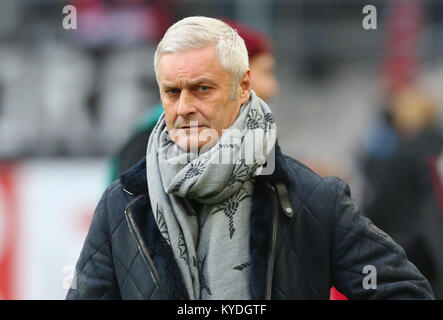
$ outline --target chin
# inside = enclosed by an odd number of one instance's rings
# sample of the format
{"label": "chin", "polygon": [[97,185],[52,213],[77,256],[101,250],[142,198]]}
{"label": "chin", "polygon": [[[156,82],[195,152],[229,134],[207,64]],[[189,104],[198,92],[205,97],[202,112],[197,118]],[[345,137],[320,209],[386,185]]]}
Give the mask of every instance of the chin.
{"label": "chin", "polygon": [[171,139],[174,135],[173,141],[182,149],[187,152],[197,153],[198,152],[204,153],[214,146],[219,139],[217,133],[214,129],[204,128],[199,128],[198,132],[190,133],[184,130],[174,130],[171,136]]}
{"label": "chin", "polygon": [[176,144],[182,149],[187,152],[195,153],[200,152],[198,153],[203,153],[207,151],[214,146],[216,142],[210,141],[208,142],[207,140],[203,141],[199,140],[196,136],[196,138],[180,138],[175,141]]}

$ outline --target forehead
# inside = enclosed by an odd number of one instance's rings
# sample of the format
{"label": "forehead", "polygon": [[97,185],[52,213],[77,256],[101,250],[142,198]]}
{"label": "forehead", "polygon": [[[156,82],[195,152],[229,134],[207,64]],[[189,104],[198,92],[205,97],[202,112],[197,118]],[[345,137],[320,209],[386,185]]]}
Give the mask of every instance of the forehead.
{"label": "forehead", "polygon": [[161,83],[166,82],[188,81],[199,78],[204,77],[213,79],[214,81],[223,79],[231,76],[228,72],[222,68],[215,46],[207,46],[207,47],[195,49],[191,49],[174,53],[166,53],[161,56],[158,66],[158,76]]}

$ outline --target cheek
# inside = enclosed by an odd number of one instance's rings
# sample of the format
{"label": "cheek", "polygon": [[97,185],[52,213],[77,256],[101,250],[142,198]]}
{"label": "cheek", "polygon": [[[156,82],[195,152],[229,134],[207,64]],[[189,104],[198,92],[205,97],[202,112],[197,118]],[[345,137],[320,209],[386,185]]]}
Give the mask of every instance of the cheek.
{"label": "cheek", "polygon": [[202,100],[195,103],[195,107],[196,107],[198,113],[202,116],[209,122],[212,124],[216,121],[217,115],[220,108],[220,102],[215,99],[202,99]]}
{"label": "cheek", "polygon": [[172,105],[163,105],[164,107],[166,124],[169,131],[173,126],[177,117],[176,110]]}
{"label": "cheek", "polygon": [[238,108],[236,108],[236,104],[232,103],[223,106],[223,112],[218,113],[215,118],[217,119],[214,121],[215,129],[220,133],[218,134],[222,134],[224,129],[226,129],[231,126],[236,119],[238,115]]}
{"label": "cheek", "polygon": [[218,108],[212,104],[208,101],[207,102],[201,105],[197,108],[197,111],[200,115],[200,117],[203,117],[209,125],[211,129],[219,130],[218,129],[218,127],[220,123],[220,113],[218,112]]}
{"label": "cheek", "polygon": [[233,104],[230,98],[231,89],[229,87],[229,92],[221,92],[216,96],[209,100],[201,101],[201,104],[197,107],[199,112],[210,124],[211,129],[216,130],[220,135],[222,130],[223,129],[229,127],[231,123],[232,115]]}

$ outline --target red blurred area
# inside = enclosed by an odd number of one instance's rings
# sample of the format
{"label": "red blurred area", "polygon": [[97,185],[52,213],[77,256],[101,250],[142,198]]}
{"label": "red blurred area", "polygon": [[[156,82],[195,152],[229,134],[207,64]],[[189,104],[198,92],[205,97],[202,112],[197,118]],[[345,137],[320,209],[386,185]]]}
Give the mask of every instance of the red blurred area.
{"label": "red blurred area", "polygon": [[14,279],[15,262],[19,237],[18,232],[18,213],[16,193],[16,189],[13,182],[14,178],[15,165],[12,163],[7,163],[3,164],[0,164],[0,207],[0,223],[2,227],[0,231],[0,298],[5,300],[16,299],[16,293],[14,287]]}
{"label": "red blurred area", "polygon": [[330,293],[330,300],[348,300],[346,296],[341,293],[336,289],[333,287],[332,286]]}

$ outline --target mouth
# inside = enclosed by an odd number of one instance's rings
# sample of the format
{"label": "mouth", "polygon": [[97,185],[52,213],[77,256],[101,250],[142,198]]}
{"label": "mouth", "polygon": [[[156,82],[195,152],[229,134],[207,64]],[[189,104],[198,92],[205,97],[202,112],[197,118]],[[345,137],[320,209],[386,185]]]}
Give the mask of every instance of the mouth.
{"label": "mouth", "polygon": [[183,126],[178,129],[181,129],[187,130],[192,129],[198,129],[207,128],[207,126]]}

